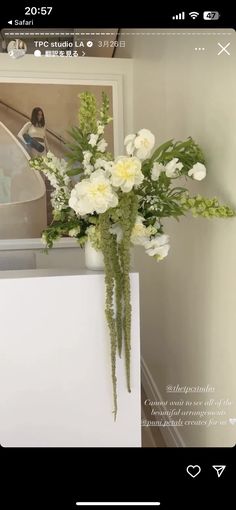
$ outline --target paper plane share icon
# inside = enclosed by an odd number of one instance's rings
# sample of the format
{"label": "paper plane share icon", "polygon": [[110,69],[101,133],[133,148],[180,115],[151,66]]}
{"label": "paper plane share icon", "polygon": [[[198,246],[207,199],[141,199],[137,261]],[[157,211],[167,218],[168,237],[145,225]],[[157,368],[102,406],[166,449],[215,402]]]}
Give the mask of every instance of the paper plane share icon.
{"label": "paper plane share icon", "polygon": [[213,465],[212,467],[216,470],[217,474],[218,479],[222,474],[226,467],[226,465]]}

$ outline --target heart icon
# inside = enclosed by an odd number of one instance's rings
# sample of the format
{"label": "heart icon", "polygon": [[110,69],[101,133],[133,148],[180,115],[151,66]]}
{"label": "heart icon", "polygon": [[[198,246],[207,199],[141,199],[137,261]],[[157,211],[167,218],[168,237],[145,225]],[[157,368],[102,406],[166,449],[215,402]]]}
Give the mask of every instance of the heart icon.
{"label": "heart icon", "polygon": [[201,471],[201,469],[199,465],[189,465],[186,469],[188,474],[192,477],[195,478]]}
{"label": "heart icon", "polygon": [[232,425],[236,425],[236,418],[229,418],[229,423]]}

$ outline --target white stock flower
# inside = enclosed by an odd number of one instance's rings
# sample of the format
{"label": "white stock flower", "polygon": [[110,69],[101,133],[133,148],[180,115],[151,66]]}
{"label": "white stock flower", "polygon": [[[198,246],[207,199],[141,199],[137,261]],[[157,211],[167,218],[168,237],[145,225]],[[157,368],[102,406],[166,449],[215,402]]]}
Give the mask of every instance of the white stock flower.
{"label": "white stock flower", "polygon": [[46,155],[46,157],[51,158],[55,157],[53,153],[49,150]]}
{"label": "white stock flower", "polygon": [[134,140],[135,142],[136,135],[134,134],[130,134],[125,137],[124,144],[126,148],[126,151],[128,155],[133,155],[133,153],[135,149]]}
{"label": "white stock flower", "polygon": [[104,212],[112,207],[116,207],[118,203],[118,198],[111,186],[109,179],[107,179],[103,170],[96,170],[91,175],[89,179],[84,179],[75,186],[71,193],[69,205],[78,214],[82,216],[96,212],[99,214]]}
{"label": "white stock flower", "polygon": [[95,147],[96,146],[99,135],[97,134],[91,134],[88,142],[92,147]]}
{"label": "white stock flower", "polygon": [[80,226],[76,226],[78,227],[75,227],[71,229],[70,229],[68,233],[70,237],[76,237],[79,232],[80,234]]}
{"label": "white stock flower", "polygon": [[90,162],[92,155],[93,154],[89,151],[83,151],[83,161],[82,163],[84,167],[84,174],[86,175],[90,175],[92,173],[93,169],[93,164],[92,166]]}
{"label": "white stock flower", "polygon": [[59,185],[56,177],[55,174],[52,174],[49,172],[46,174],[49,180],[51,185],[55,188],[59,187]]}
{"label": "white stock flower", "polygon": [[104,130],[105,126],[100,122],[102,121],[97,121],[97,133],[100,135],[104,133]]}
{"label": "white stock flower", "polygon": [[123,238],[123,231],[121,225],[119,223],[115,223],[115,225],[114,223],[110,229],[110,233],[115,234],[117,238],[117,242],[120,243]]}
{"label": "white stock flower", "polygon": [[114,164],[114,162],[112,161],[108,161],[104,159],[100,158],[96,159],[96,160],[94,165],[95,169],[101,169],[101,168],[108,171],[109,169],[110,171]]}
{"label": "white stock flower", "polygon": [[151,178],[153,181],[157,181],[158,180],[160,175],[162,171],[165,171],[165,168],[163,164],[156,162],[155,161],[151,170]]}
{"label": "white stock flower", "polygon": [[70,185],[70,178],[67,174],[68,168],[69,170],[67,163],[65,159],[56,157],[53,153],[49,151],[42,159],[45,166],[43,169],[44,174],[45,174],[54,188],[59,189],[62,185],[62,181],[66,188]]}
{"label": "white stock flower", "polygon": [[169,236],[164,234],[160,235],[158,235],[154,238],[146,243],[145,244],[146,253],[150,256],[155,256],[156,260],[161,260],[168,255],[169,249],[170,248],[169,241]]}
{"label": "white stock flower", "polygon": [[57,157],[51,152],[49,150],[46,157],[44,155],[43,160],[44,162],[51,170],[59,172],[60,175],[64,175],[67,171],[68,170],[68,166],[66,160],[62,158],[61,159]]}
{"label": "white stock flower", "polygon": [[94,168],[93,165],[89,164],[84,164],[84,174],[87,175],[91,175],[92,172]]}
{"label": "white stock flower", "polygon": [[120,187],[123,192],[129,192],[133,187],[141,184],[144,178],[144,176],[141,170],[141,163],[139,159],[135,157],[120,156],[116,160],[111,170],[111,182],[114,187]]}
{"label": "white stock flower", "polygon": [[101,158],[98,158],[95,163],[94,166],[95,169],[103,169],[106,177],[109,178],[110,178],[112,167],[113,169],[114,162],[112,161],[108,161]]}
{"label": "white stock flower", "polygon": [[141,129],[138,133],[134,141],[134,145],[137,150],[136,154],[138,158],[143,159],[147,158],[149,155],[154,146],[155,142],[155,137],[152,132],[146,129]]}
{"label": "white stock flower", "polygon": [[177,159],[179,158],[174,158],[165,166],[166,176],[170,178],[175,177],[177,174],[178,169],[179,171],[183,168],[183,164]]}
{"label": "white stock flower", "polygon": [[203,180],[206,176],[206,169],[205,165],[199,162],[198,162],[193,165],[193,166],[188,172],[188,174],[191,178],[191,176],[196,180],[200,181]]}
{"label": "white stock flower", "polygon": [[105,160],[101,158],[97,158],[95,162],[94,167],[95,169],[104,168],[105,168],[105,166],[106,160]]}
{"label": "white stock flower", "polygon": [[97,149],[98,151],[103,153],[104,151],[105,153],[105,150],[108,144],[105,140],[104,138],[100,140],[97,146]]}
{"label": "white stock flower", "polygon": [[43,243],[47,244],[47,236],[45,232],[43,232],[41,236],[41,239]]}
{"label": "white stock flower", "polygon": [[92,153],[89,151],[83,151],[83,163],[85,164],[89,164],[92,156]]}

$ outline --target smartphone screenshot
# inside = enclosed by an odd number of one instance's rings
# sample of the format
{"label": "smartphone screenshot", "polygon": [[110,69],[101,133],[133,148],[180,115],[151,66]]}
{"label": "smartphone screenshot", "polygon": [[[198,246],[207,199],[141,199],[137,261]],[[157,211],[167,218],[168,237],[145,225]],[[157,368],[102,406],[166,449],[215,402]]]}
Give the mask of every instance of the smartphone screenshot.
{"label": "smartphone screenshot", "polygon": [[[54,496],[66,509],[89,506],[158,506],[171,509],[179,497],[163,489],[161,481],[173,476],[186,490],[195,492],[199,507],[204,507],[204,482],[217,497],[218,503],[227,502],[228,482],[235,472],[233,461],[236,440],[235,311],[236,298],[235,245],[236,218],[235,143],[236,103],[235,28],[222,9],[204,10],[162,9],[157,20],[144,19],[130,24],[118,14],[110,25],[98,15],[99,24],[55,6],[21,6],[14,12],[6,9],[0,29],[0,288],[1,330],[0,353],[0,453],[5,465],[12,466],[13,458],[44,461],[49,456],[65,490],[62,473],[66,465],[78,464],[81,454],[93,480],[94,492],[88,489],[87,471],[78,487],[74,469],[64,498],[60,499],[56,484]],[[116,473],[125,454],[138,483],[110,496],[99,483],[94,470],[93,456],[103,456],[109,489],[112,485],[112,464],[114,476],[128,478],[128,465]],[[182,496],[182,508],[189,508],[189,500]],[[59,472],[61,454],[66,458]],[[20,497],[26,495],[21,486]]]}

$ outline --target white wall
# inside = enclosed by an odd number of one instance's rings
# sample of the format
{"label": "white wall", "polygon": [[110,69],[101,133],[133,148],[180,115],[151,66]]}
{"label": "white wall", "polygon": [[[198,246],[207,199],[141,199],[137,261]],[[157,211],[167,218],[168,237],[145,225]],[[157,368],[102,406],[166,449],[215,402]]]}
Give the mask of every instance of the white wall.
{"label": "white wall", "polygon": [[[169,397],[165,390],[166,385],[210,385],[215,387],[215,393],[206,395],[205,399],[231,399],[232,405],[225,409],[227,425],[207,427],[203,426],[190,426],[177,429],[182,437],[176,436],[176,443],[195,446],[206,445],[229,446],[235,444],[236,426],[229,424],[228,419],[236,416],[235,398],[236,390],[235,364],[236,354],[236,331],[235,316],[236,294],[236,220],[208,220],[187,218],[178,223],[172,220],[166,221],[166,231],[171,236],[171,252],[166,260],[158,264],[146,257],[141,249],[136,253],[136,269],[140,269],[141,287],[141,331],[142,353],[148,372],[153,377],[154,391],[150,395],[165,400]],[[134,129],[148,128],[154,131],[158,144],[171,138],[183,139],[190,135],[202,146],[207,159],[208,174],[206,181],[190,186],[195,193],[216,195],[236,208],[236,177],[235,158],[236,136],[236,71],[234,58],[236,46],[235,35],[164,35],[164,31],[158,36],[121,36],[128,42],[125,55],[134,58]],[[219,50],[218,41],[225,45],[229,40],[232,57],[225,54],[217,56]],[[204,400],[204,396],[170,395],[175,400]],[[197,47],[206,47],[205,51],[197,52],[193,49]]]}

